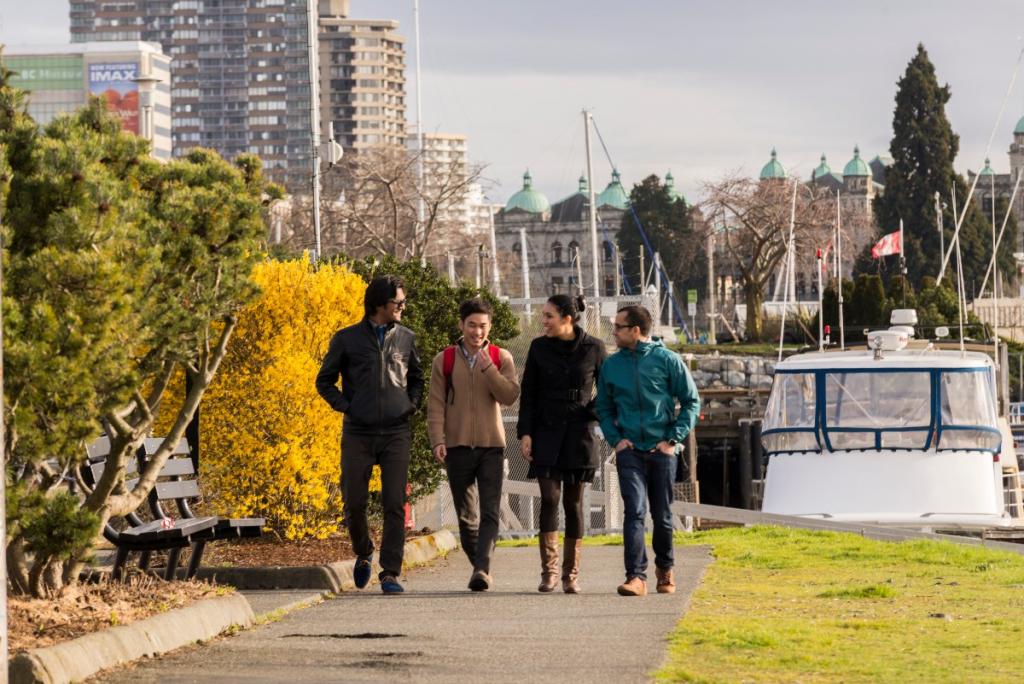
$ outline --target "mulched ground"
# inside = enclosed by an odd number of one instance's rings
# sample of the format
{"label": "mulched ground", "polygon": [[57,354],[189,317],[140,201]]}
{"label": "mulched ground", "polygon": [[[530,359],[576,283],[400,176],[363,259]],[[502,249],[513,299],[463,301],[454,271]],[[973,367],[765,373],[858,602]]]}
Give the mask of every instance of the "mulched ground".
{"label": "mulched ground", "polygon": [[[50,645],[109,627],[128,623],[202,599],[230,593],[233,589],[196,581],[166,581],[151,575],[144,575],[133,569],[128,583],[113,583],[105,579],[96,584],[85,584],[69,587],[60,598],[46,600],[9,597],[8,614],[11,653]],[[348,534],[343,532],[322,540],[286,541],[270,536],[209,545],[204,554],[203,565],[244,567],[321,565],[354,558]],[[157,573],[164,562],[163,554],[154,554],[151,566]],[[432,531],[425,529],[407,533],[407,541]],[[180,567],[186,567],[189,553],[186,549],[181,556]],[[375,544],[379,549],[379,533],[375,533]]]}
{"label": "mulched ground", "polygon": [[[242,540],[231,543],[218,543],[209,545],[204,553],[203,566],[225,566],[244,567],[321,565],[355,558],[347,532],[340,532],[325,539],[296,541],[279,540],[271,536]],[[433,532],[427,528],[417,531],[406,532],[406,541]],[[375,547],[380,548],[380,533],[373,532]],[[183,565],[188,561],[182,560]]]}
{"label": "mulched ground", "polygon": [[240,540],[232,543],[216,543],[208,546],[203,557],[203,566],[229,566],[240,567],[320,565],[355,558],[347,534],[338,534],[326,539],[296,541],[278,540],[272,537]]}
{"label": "mulched ground", "polygon": [[8,596],[8,621],[10,650],[12,654],[29,649],[47,646],[117,625],[122,625],[189,604],[200,599],[211,598],[233,592],[233,588],[215,586],[205,582],[189,581],[166,582],[157,578],[145,576],[134,576],[126,583],[115,583],[104,580],[97,584],[82,584],[67,588],[61,597],[53,599],[31,599],[14,596]]}

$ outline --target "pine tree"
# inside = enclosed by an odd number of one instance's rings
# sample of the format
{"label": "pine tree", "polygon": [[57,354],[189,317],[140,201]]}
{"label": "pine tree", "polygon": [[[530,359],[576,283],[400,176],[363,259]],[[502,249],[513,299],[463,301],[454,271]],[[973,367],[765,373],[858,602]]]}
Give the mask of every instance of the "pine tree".
{"label": "pine tree", "polygon": [[[955,183],[958,207],[962,208],[969,189],[963,178],[954,172],[953,163],[959,150],[959,138],[953,131],[945,113],[945,106],[951,95],[948,85],[940,87],[933,66],[923,45],[919,44],[916,53],[898,83],[890,153],[894,161],[886,173],[886,192],[875,200],[874,208],[880,236],[897,230],[902,218],[909,281],[919,288],[923,277],[938,275],[942,259],[935,209],[935,194],[939,193],[943,206],[944,244],[948,250],[955,227],[951,192]],[[991,253],[990,228],[977,203],[972,201],[962,225],[960,237],[966,287],[970,293],[972,282],[980,287]],[[886,257],[885,271],[897,271],[897,256]],[[946,274],[954,277],[955,253],[947,265]],[[861,259],[860,264],[863,272],[867,259]]]}

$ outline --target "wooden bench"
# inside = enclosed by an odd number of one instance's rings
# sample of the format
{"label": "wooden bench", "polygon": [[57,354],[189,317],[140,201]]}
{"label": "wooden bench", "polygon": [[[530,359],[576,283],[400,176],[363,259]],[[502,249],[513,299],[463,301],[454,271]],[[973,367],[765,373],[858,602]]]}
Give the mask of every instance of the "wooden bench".
{"label": "wooden bench", "polygon": [[[191,554],[185,576],[192,579],[199,568],[207,541],[260,537],[266,521],[262,518],[235,519],[212,516],[196,516],[191,509],[189,501],[201,495],[192,460],[186,457],[189,453],[187,441],[180,440],[158,475],[158,479],[147,498],[154,521],[144,522],[134,512],[124,517],[131,527],[119,532],[108,524],[104,530],[104,537],[118,548],[114,571],[115,579],[120,578],[131,551],[140,551],[139,569],[148,570],[153,551],[169,551],[164,575],[165,579],[172,579],[176,573],[182,548],[191,546]],[[109,439],[102,437],[88,447],[88,467],[84,469],[88,485],[93,485],[102,474],[109,451]],[[162,438],[149,438],[139,449],[135,457],[126,464],[126,487],[130,489],[136,483],[138,474],[163,442]],[[163,502],[174,501],[181,517],[176,519],[167,512]]]}
{"label": "wooden bench", "polygon": [[[160,476],[170,478],[169,481],[159,482],[149,496],[150,508],[155,518],[169,518],[160,502],[173,499],[182,518],[196,518],[189,504],[189,499],[200,496],[197,479],[184,479],[195,477],[195,468],[190,456],[190,450],[187,441],[183,439],[178,442],[161,472]],[[217,521],[213,541],[260,537],[266,523],[264,518],[231,518],[219,517]],[[147,438],[139,450],[140,468],[156,453],[163,441],[162,438]]]}
{"label": "wooden bench", "polygon": [[[116,581],[122,578],[130,553],[137,552],[141,553],[140,568],[147,571],[152,551],[168,551],[168,561],[163,578],[170,580],[175,576],[182,548],[192,547],[192,555],[186,575],[191,578],[198,569],[205,543],[214,537],[217,518],[212,516],[171,520],[161,518],[146,523],[133,512],[123,516],[128,527],[118,531],[109,521],[104,525],[103,536],[117,549],[112,576]],[[92,488],[102,475],[106,466],[106,454],[89,460],[82,468],[83,480]],[[132,488],[138,479],[130,477],[137,474],[137,465],[133,459],[126,466],[126,488]]]}

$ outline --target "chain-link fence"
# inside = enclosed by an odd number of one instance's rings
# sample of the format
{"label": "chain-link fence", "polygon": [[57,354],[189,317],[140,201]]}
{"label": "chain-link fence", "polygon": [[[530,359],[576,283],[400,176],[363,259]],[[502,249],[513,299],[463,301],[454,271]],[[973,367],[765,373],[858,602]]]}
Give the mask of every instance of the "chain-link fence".
{"label": "chain-link fence", "polygon": [[[516,434],[519,406],[517,402],[502,411],[506,437],[505,462],[505,477],[500,508],[500,534],[504,537],[533,536],[539,532],[540,492],[536,481],[526,479],[529,465],[523,456]],[[591,486],[584,487],[584,523],[587,535],[621,531],[623,511],[612,450],[602,438],[597,441],[601,465]],[[656,313],[656,304],[652,297],[631,297],[603,298],[590,302],[579,323],[588,333],[604,341],[610,354],[614,351],[611,320],[619,307],[631,304],[643,304]],[[520,378],[531,342],[542,333],[540,312],[547,298],[510,300],[510,304],[519,316],[520,334],[504,346],[513,356]],[[446,479],[434,493],[418,502],[414,508],[415,523],[417,527],[458,529],[457,518],[449,486]],[[695,483],[676,484],[676,500],[697,501]],[[679,526],[689,529],[690,521],[680,519]]]}

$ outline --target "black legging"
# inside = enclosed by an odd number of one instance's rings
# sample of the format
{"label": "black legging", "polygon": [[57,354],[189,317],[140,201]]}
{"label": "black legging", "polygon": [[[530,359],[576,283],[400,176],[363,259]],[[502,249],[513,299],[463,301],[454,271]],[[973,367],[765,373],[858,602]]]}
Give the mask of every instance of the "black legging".
{"label": "black legging", "polygon": [[558,531],[558,504],[561,497],[565,518],[565,536],[572,538],[582,538],[584,534],[582,503],[582,495],[584,483],[565,485],[564,496],[560,496],[563,484],[561,480],[538,477],[541,494],[540,533],[554,532]]}

